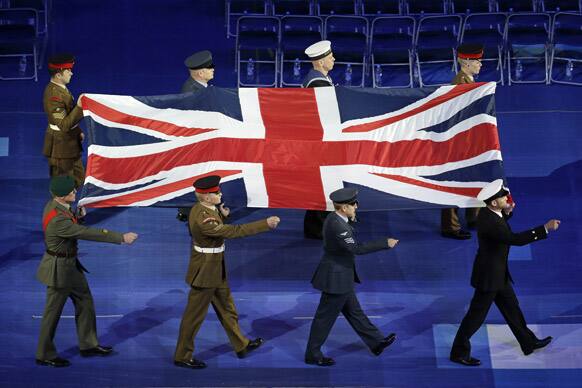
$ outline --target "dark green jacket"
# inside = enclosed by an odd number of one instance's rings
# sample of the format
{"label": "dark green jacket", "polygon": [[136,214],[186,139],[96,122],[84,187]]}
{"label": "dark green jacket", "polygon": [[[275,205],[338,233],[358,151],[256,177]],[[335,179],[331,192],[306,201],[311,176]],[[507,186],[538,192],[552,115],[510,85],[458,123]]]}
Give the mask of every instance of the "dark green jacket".
{"label": "dark green jacket", "polygon": [[[83,273],[84,269],[77,257],[77,239],[121,244],[123,240],[123,234],[103,229],[91,228],[78,224],[75,216],[69,209],[52,199],[46,205],[43,214],[43,225],[46,250],[37,271],[37,279],[45,285],[59,288],[63,288],[83,285],[86,281]],[[58,255],[66,255],[66,257],[58,257]]]}

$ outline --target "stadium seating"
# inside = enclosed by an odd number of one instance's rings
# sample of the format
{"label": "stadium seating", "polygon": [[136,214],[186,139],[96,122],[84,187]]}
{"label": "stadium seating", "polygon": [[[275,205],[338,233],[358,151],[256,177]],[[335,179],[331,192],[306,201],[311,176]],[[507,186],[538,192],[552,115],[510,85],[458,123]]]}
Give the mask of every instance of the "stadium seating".
{"label": "stadium seating", "polygon": [[272,87],[277,86],[278,82],[279,56],[279,41],[280,21],[278,18],[270,16],[245,16],[239,18],[237,24],[236,55],[236,66],[238,78],[238,86],[253,86]]}
{"label": "stadium seating", "polygon": [[549,75],[551,82],[575,85],[582,85],[582,15],[571,13],[556,13],[554,17],[552,35],[553,47],[551,55]]}
{"label": "stadium seating", "polygon": [[38,80],[38,76],[37,71],[38,67],[39,53],[38,47],[39,43],[38,33],[39,17],[37,10],[32,8],[9,8],[5,9],[0,9],[0,80],[7,80],[30,79]]}

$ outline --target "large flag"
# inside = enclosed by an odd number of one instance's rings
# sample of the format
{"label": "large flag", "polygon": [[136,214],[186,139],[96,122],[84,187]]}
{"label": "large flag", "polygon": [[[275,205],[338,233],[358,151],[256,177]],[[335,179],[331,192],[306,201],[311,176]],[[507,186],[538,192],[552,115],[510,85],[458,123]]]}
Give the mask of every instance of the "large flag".
{"label": "large flag", "polygon": [[327,195],[340,187],[351,186],[359,188],[362,210],[397,209],[448,206],[471,207],[482,206],[475,196],[484,185],[503,176],[502,160],[496,123],[494,97],[495,83],[470,84],[432,88],[390,90],[323,87],[308,89],[224,89],[213,86],[195,93],[145,97],[87,94],[81,99],[90,139],[85,183],[80,204],[88,207],[189,205],[194,201],[192,182],[199,177],[211,174],[222,176],[224,198],[228,205],[267,208],[333,209]]}

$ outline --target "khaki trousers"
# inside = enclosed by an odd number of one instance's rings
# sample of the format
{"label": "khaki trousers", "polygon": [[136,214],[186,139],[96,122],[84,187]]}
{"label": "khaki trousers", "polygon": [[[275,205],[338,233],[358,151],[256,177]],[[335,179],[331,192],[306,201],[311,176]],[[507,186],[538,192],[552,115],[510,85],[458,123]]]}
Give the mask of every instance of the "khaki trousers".
{"label": "khaki trousers", "polygon": [[[447,208],[441,210],[441,232],[455,232],[460,231],[461,227],[458,214],[458,208]],[[478,213],[480,208],[466,208],[465,212],[466,218],[468,223],[475,223],[477,218]]]}
{"label": "khaki trousers", "polygon": [[236,352],[242,351],[249,344],[249,339],[242,334],[238,322],[238,316],[231,293],[230,288],[204,288],[192,287],[188,297],[188,302],[182,318],[174,359],[177,361],[189,361],[192,357],[194,350],[194,340],[206,316],[210,303],[212,305],[229,339],[232,346]]}

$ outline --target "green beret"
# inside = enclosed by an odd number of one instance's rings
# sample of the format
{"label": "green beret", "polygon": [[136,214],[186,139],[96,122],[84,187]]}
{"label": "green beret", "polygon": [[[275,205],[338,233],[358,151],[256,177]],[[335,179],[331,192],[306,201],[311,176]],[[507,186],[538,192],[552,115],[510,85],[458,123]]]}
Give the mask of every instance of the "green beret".
{"label": "green beret", "polygon": [[50,192],[54,195],[58,197],[62,197],[67,195],[72,192],[75,188],[75,183],[73,178],[69,176],[56,176],[51,178],[50,183]]}

